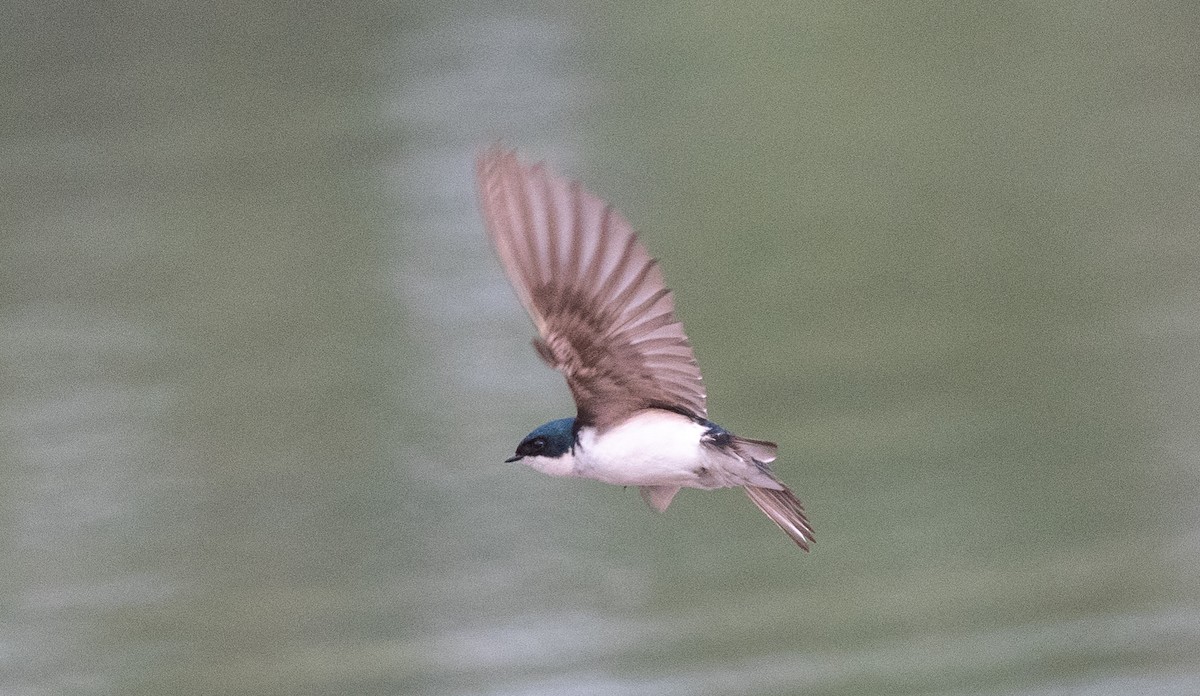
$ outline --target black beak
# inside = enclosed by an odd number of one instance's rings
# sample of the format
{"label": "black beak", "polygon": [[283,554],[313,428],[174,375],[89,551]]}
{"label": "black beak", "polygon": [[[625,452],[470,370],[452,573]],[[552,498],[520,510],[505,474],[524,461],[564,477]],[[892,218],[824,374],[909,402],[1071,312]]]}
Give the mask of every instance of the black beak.
{"label": "black beak", "polygon": [[509,458],[505,460],[505,463],[510,463],[518,461],[522,459],[524,457],[521,455],[513,455],[515,456]]}

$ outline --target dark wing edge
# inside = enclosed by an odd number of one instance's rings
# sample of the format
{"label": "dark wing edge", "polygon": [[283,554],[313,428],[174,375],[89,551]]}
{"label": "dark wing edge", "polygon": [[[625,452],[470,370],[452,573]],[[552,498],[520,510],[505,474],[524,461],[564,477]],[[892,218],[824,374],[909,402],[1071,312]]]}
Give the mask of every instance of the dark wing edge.
{"label": "dark wing edge", "polygon": [[612,207],[577,183],[554,176],[543,164],[523,165],[513,152],[496,146],[481,154],[476,165],[479,194],[488,234],[516,293],[530,315],[540,335],[539,355],[565,374],[583,421],[606,427],[640,408],[668,408],[702,419],[706,417],[705,393],[692,348],[674,311],[674,303],[657,263],[640,243],[630,224]]}

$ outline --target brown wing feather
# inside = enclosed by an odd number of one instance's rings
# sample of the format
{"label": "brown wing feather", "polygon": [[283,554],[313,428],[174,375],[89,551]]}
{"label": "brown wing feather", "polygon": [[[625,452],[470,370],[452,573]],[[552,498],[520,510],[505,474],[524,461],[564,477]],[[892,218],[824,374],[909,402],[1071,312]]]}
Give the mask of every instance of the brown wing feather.
{"label": "brown wing feather", "polygon": [[565,375],[577,406],[579,421],[605,428],[621,421],[633,411],[651,407],[674,409],[702,419],[706,417],[705,393],[693,351],[675,314],[672,298],[657,263],[640,243],[629,223],[610,206],[577,183],[552,175],[543,164],[524,166],[511,151],[494,148],[480,157],[477,164],[478,185],[488,233],[512,284],[539,331],[538,353]]}

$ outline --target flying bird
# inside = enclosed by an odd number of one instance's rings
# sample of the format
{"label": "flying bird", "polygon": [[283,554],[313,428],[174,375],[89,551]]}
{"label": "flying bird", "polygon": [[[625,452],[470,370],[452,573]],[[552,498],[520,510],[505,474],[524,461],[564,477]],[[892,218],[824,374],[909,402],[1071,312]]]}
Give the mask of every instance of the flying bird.
{"label": "flying bird", "polygon": [[564,375],[578,411],[574,417],[545,422],[521,440],[509,462],[519,461],[548,475],[594,479],[614,485],[639,487],[643,499],[653,509],[664,512],[681,488],[743,487],[751,501],[806,552],[815,537],[799,500],[769,467],[778,450],[774,443],[737,436],[709,420],[701,373],[656,260],[651,257],[628,222],[613,207],[575,182],[558,176],[541,163],[527,166],[513,152],[496,146],[482,154],[477,161],[477,185],[487,231],[507,275],[539,333],[533,344],[542,359]]}

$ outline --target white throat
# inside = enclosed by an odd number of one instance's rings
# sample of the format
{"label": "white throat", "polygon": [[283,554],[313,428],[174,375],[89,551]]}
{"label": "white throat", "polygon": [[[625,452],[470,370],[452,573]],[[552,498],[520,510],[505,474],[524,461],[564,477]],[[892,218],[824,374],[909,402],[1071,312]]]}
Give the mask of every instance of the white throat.
{"label": "white throat", "polygon": [[559,457],[555,458],[540,456],[527,456],[521,459],[521,463],[545,474],[562,477],[579,475],[576,471],[576,457],[569,451]]}

